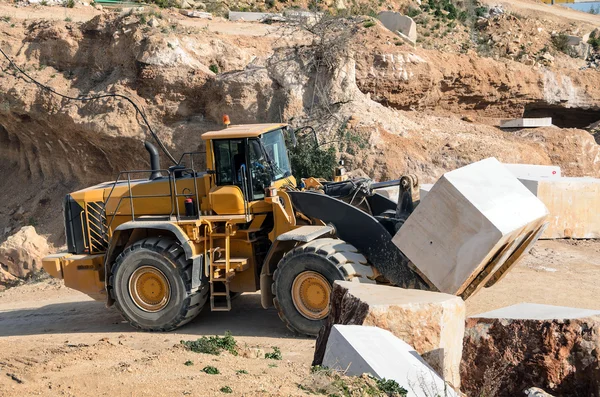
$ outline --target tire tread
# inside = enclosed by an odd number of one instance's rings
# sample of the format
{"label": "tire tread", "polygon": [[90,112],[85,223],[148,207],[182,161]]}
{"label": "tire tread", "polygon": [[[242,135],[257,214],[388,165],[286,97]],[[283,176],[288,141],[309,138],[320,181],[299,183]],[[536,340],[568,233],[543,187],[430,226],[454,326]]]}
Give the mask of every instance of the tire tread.
{"label": "tire tread", "polygon": [[[171,331],[184,325],[193,319],[197,315],[207,302],[209,289],[208,284],[204,282],[198,290],[190,293],[191,287],[192,261],[186,260],[183,248],[177,241],[169,238],[150,237],[136,242],[125,249],[117,258],[112,268],[107,287],[111,297],[115,302],[115,306],[122,316],[126,318],[133,327],[143,331],[158,332]],[[132,253],[141,249],[146,249],[160,254],[175,265],[186,287],[187,295],[179,313],[171,322],[155,327],[151,327],[143,326],[131,319],[126,317],[124,311],[116,297],[115,290],[115,275],[126,257]]]}

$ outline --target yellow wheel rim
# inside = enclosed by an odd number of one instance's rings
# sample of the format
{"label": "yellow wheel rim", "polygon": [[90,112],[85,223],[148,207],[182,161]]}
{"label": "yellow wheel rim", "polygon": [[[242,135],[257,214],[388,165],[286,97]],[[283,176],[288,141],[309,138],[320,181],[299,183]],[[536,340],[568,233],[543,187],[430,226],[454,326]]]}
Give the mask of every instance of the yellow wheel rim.
{"label": "yellow wheel rim", "polygon": [[156,268],[151,266],[142,266],[134,271],[129,280],[129,293],[135,304],[141,309],[147,312],[156,312],[166,307],[170,299],[170,284],[163,272]]}
{"label": "yellow wheel rim", "polygon": [[312,320],[319,320],[327,317],[329,310],[329,303],[332,287],[326,278],[317,272],[311,271],[306,271],[299,274],[295,279],[292,286],[292,298],[295,308],[306,318]]}

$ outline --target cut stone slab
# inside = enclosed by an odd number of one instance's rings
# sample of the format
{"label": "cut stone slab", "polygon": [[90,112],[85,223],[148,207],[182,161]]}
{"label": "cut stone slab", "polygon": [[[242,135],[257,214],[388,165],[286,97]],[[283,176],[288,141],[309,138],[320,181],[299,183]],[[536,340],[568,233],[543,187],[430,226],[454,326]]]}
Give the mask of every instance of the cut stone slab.
{"label": "cut stone slab", "polygon": [[463,360],[461,365],[462,381],[462,391],[469,395],[479,395],[492,378],[499,387],[497,396],[513,396],[522,395],[525,390],[533,387],[542,389],[553,395],[562,396],[599,396],[600,387],[600,310],[593,310],[545,305],[524,303],[473,316],[467,319],[464,343]]}
{"label": "cut stone slab", "polygon": [[552,117],[546,118],[520,118],[508,120],[502,120],[500,124],[500,128],[528,128],[543,127],[552,126]]}
{"label": "cut stone slab", "polygon": [[458,387],[460,383],[460,366],[464,333],[465,305],[461,298],[447,294],[372,284],[355,283],[346,281],[335,281],[331,298],[331,310],[326,323],[322,329],[317,340],[313,365],[322,365],[332,328],[338,325],[354,325],[375,326],[387,330],[414,348],[433,369],[449,384]]}
{"label": "cut stone slab", "polygon": [[467,298],[485,285],[490,285],[508,271],[538,238],[548,213],[543,203],[536,197],[495,158],[489,158],[444,174],[424,197],[393,239],[394,244],[408,257],[427,284],[434,290]]}
{"label": "cut stone slab", "polygon": [[346,375],[358,376],[368,373],[380,379],[392,379],[409,391],[409,396],[424,397],[435,395],[453,397],[459,395],[451,389],[419,355],[411,346],[396,337],[388,331],[375,327],[371,327],[351,325],[335,325],[332,329],[325,353],[323,365],[332,369],[344,371]]}
{"label": "cut stone slab", "polygon": [[183,15],[193,18],[207,19],[212,20],[213,18],[212,14],[207,12],[198,11],[181,9],[180,12]]}
{"label": "cut stone slab", "polygon": [[503,164],[514,176],[521,179],[538,178],[561,178],[561,170],[559,166],[538,165],[522,164]]}
{"label": "cut stone slab", "polygon": [[411,42],[415,43],[417,39],[417,33],[416,24],[413,19],[407,16],[401,14],[397,12],[389,11],[384,11],[379,13],[377,17],[382,23],[386,28],[395,33],[398,32],[408,38]]}
{"label": "cut stone slab", "polygon": [[564,177],[555,179],[539,178],[532,178],[520,179],[521,183],[525,186],[545,204],[549,211],[550,215],[548,219],[549,225],[541,238],[551,239],[560,238],[572,238],[577,239],[600,238],[600,179],[583,177],[579,178]]}

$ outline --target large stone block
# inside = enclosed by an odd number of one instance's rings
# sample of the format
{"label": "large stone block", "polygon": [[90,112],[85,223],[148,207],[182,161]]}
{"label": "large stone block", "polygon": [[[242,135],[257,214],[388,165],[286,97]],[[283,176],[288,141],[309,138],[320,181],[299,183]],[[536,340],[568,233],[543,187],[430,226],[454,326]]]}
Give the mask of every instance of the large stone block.
{"label": "large stone block", "polygon": [[396,337],[388,331],[375,327],[371,327],[347,325],[335,325],[332,329],[325,353],[323,365],[329,368],[343,371],[348,375],[358,376],[364,373],[368,373],[380,379],[392,379],[409,392],[409,396],[421,397],[436,396],[445,396],[452,397],[457,395],[416,352],[411,346]]}
{"label": "large stone block", "polygon": [[456,386],[460,385],[459,369],[461,360],[465,315],[465,305],[461,298],[446,294],[378,285],[336,281],[331,298],[331,311],[327,321],[318,338],[315,352],[314,365],[321,365],[331,330],[335,324],[375,326],[387,330],[414,348],[442,377],[448,383]]}
{"label": "large stone block", "polygon": [[471,396],[478,396],[495,389],[495,396],[512,396],[523,395],[523,391],[532,387],[538,387],[556,396],[600,396],[600,311],[526,303],[512,306],[471,317],[467,320],[461,369],[462,379],[462,391]]}
{"label": "large stone block", "polygon": [[466,298],[485,285],[491,285],[511,268],[538,238],[548,213],[546,207],[495,158],[489,158],[444,174],[434,185],[393,238],[394,243],[408,257],[424,280],[432,289]]}
{"label": "large stone block", "polygon": [[386,28],[393,32],[399,32],[405,36],[414,43],[417,39],[417,33],[416,24],[413,19],[407,16],[401,14],[397,12],[389,11],[381,11],[377,17],[382,23]]}
{"label": "large stone block", "polygon": [[422,184],[420,185],[419,194],[420,200],[422,200],[429,192],[433,186],[433,184]]}
{"label": "large stone block", "polygon": [[561,170],[559,166],[538,165],[524,164],[504,164],[505,167],[516,177],[520,179],[539,178],[549,178],[553,179],[561,177]]}
{"label": "large stone block", "polygon": [[541,238],[574,238],[578,239],[589,238],[600,238],[600,179],[590,178],[576,178],[565,177],[556,179],[534,178],[519,179],[523,184],[546,205],[550,214],[548,219],[549,225]]}

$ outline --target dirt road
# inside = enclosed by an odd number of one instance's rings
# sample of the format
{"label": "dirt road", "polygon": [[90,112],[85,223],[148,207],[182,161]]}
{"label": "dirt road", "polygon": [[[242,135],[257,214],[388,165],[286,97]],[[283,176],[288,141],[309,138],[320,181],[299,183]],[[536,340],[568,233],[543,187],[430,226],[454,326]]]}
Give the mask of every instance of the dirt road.
{"label": "dirt road", "polygon": [[[552,20],[555,22],[563,22],[567,19],[573,21],[583,22],[588,23],[596,27],[600,26],[600,15],[596,15],[571,9],[563,6],[546,4],[536,0],[482,0],[482,2],[490,6],[501,5],[506,10],[525,16],[529,16],[540,19],[541,16]],[[588,32],[583,32],[583,34]]]}
{"label": "dirt road", "polygon": [[[58,395],[71,396],[213,396],[226,395],[219,390],[228,385],[235,395],[306,395],[298,386],[308,375],[315,340],[291,335],[279,320],[275,311],[261,309],[259,294],[246,294],[237,299],[231,312],[204,312],[190,324],[176,332],[159,334],[137,332],[124,323],[116,311],[66,288],[56,281],[45,282],[13,288],[0,293],[0,396]],[[591,241],[572,243],[556,241],[541,241],[526,259],[503,280],[492,288],[485,290],[467,302],[469,315],[524,301],[599,309],[600,280],[600,242]],[[179,341],[195,339],[203,335],[221,335],[230,330],[247,356],[234,357],[228,353],[217,356],[193,353],[182,348]],[[283,361],[264,360],[264,352],[270,352],[273,345],[279,347],[283,355]],[[207,364],[219,368],[220,375],[208,375],[201,371]],[[246,346],[261,349],[258,359]],[[239,374],[238,370],[245,370],[249,374]],[[189,359],[194,365],[183,365]]]}

